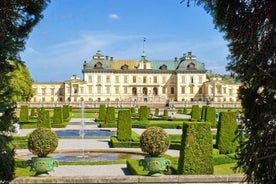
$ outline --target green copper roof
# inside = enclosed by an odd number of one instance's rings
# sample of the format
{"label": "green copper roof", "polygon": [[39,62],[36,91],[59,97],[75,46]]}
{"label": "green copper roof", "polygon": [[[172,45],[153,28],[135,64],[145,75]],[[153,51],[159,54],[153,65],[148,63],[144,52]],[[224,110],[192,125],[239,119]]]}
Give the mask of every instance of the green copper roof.
{"label": "green copper roof", "polygon": [[[197,61],[195,56],[191,55],[191,52],[188,52],[188,55],[184,55],[182,58],[173,60],[146,60],[146,61],[151,63],[151,70],[161,70],[161,69],[163,65],[165,69],[169,71],[186,72],[206,71],[204,64],[198,61]],[[112,58],[105,57],[98,51],[91,61],[87,62],[84,63],[84,72],[89,70],[90,71],[102,69],[100,70],[118,70],[122,69],[133,70],[138,70],[137,67],[139,64],[140,60],[115,60],[111,57]],[[142,60],[145,59],[142,56]]]}

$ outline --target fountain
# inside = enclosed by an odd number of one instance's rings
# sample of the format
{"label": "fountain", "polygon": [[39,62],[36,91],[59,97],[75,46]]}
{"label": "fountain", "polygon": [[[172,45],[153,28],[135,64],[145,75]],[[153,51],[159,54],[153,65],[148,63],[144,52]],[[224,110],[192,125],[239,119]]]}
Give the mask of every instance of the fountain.
{"label": "fountain", "polygon": [[81,143],[82,141],[82,151],[80,157],[85,158],[83,157],[87,157],[87,155],[85,155],[84,148],[85,150],[84,145],[84,141],[83,141],[85,134],[85,124],[84,115],[84,111],[85,105],[83,100],[81,103],[81,126],[79,132],[79,134],[82,140]]}

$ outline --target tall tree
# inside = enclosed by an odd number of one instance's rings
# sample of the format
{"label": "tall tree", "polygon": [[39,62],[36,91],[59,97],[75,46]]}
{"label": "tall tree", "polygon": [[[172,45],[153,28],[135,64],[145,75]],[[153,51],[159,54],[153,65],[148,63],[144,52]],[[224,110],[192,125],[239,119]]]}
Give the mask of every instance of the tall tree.
{"label": "tall tree", "polygon": [[[13,127],[12,125],[16,120],[14,113],[16,102],[13,97],[16,92],[16,88],[12,85],[10,85],[12,81],[11,73],[16,69],[17,64],[12,64],[9,60],[22,63],[19,56],[20,51],[24,51],[25,41],[32,29],[42,18],[42,12],[50,1],[48,0],[9,0],[1,0],[0,3],[0,131],[10,131]],[[9,182],[14,176],[14,151],[9,145],[12,138],[0,132],[1,151],[0,149],[0,182]]]}
{"label": "tall tree", "polygon": [[[239,147],[239,158],[238,165],[247,176],[247,180],[257,183],[276,183],[276,88],[276,57],[275,53],[276,47],[276,34],[275,30],[276,16],[276,0],[192,0],[198,5],[203,5],[205,9],[209,12],[214,19],[215,26],[221,31],[225,33],[225,39],[229,41],[230,61],[227,67],[242,84],[239,90],[239,97],[244,108],[244,113],[245,117],[243,121],[248,133],[248,139],[241,143]],[[191,2],[188,0],[187,3]]]}

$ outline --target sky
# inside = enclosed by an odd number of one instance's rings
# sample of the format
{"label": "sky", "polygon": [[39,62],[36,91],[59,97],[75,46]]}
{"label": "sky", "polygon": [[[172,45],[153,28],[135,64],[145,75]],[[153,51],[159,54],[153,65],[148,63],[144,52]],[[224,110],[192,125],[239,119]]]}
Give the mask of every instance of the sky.
{"label": "sky", "polygon": [[78,75],[82,78],[82,69],[84,61],[90,62],[94,54],[100,49],[102,54],[116,59],[125,60],[129,59],[140,60],[143,49],[148,60],[174,60],[175,57],[181,58],[184,53],[190,52],[197,57],[197,60],[205,64],[206,69],[221,74],[227,73],[225,68],[228,62],[227,57],[229,53],[227,42],[223,37],[224,34],[215,29],[212,17],[201,7],[195,6],[192,2],[188,8],[185,2],[180,4],[181,0],[79,0],[51,0],[51,2],[43,12],[43,18],[34,28],[26,41],[26,48],[20,55],[27,66],[34,81],[39,82],[62,82],[69,79],[73,75]]}

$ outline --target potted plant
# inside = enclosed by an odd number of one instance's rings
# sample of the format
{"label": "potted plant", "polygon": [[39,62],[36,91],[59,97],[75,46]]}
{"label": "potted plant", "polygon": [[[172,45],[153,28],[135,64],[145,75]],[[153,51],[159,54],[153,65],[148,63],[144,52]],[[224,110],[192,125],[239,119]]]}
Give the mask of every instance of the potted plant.
{"label": "potted plant", "polygon": [[31,170],[36,171],[36,176],[48,176],[49,174],[48,172],[53,170],[54,168],[58,166],[58,161],[53,159],[52,157],[46,156],[49,154],[53,152],[54,152],[58,145],[58,139],[56,134],[49,128],[41,127],[36,129],[29,135],[28,142],[28,147],[29,151],[33,153],[35,155],[37,155],[37,157],[32,157],[28,162],[28,163],[31,168]]}
{"label": "potted plant", "polygon": [[170,160],[164,158],[160,156],[163,153],[168,150],[170,143],[169,137],[167,133],[161,128],[159,127],[153,126],[148,128],[141,134],[140,139],[140,143],[141,149],[144,153],[145,152],[149,154],[143,159],[139,160],[139,165],[144,167],[144,171],[145,170],[149,171],[148,175],[153,176],[161,176],[163,171],[167,171],[171,164]]}

